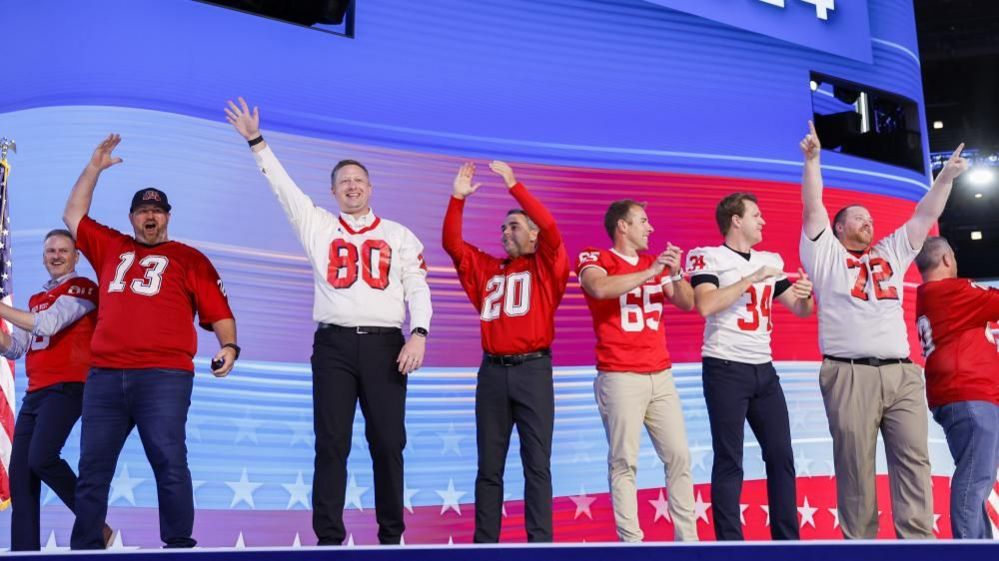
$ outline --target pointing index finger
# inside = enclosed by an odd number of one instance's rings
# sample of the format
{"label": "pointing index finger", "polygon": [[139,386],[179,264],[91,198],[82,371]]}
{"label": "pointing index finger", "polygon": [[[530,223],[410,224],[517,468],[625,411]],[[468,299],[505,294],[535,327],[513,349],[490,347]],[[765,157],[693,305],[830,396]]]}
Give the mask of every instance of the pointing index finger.
{"label": "pointing index finger", "polygon": [[953,160],[959,157],[965,146],[965,143],[962,142],[951,155],[950,159]]}

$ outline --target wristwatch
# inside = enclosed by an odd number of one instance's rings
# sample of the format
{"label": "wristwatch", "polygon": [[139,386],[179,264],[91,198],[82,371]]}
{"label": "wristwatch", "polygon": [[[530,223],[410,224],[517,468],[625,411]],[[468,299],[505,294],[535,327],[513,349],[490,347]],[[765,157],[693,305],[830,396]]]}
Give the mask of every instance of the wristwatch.
{"label": "wristwatch", "polygon": [[234,343],[227,343],[223,345],[222,344],[221,348],[225,348],[228,347],[234,349],[236,354],[235,358],[237,361],[239,357],[241,352],[241,348],[238,345]]}
{"label": "wristwatch", "polygon": [[417,335],[425,338],[428,337],[429,333],[427,329],[420,327],[412,328],[411,335]]}

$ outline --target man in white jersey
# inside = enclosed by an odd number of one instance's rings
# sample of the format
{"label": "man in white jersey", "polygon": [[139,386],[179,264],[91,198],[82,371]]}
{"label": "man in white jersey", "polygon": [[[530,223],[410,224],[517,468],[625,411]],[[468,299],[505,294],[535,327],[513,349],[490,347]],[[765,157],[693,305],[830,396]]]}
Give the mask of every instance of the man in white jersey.
{"label": "man in white jersey", "polygon": [[795,471],[786,401],[771,357],[772,307],[774,300],[780,301],[799,317],[808,317],[813,311],[812,284],[800,270],[798,279],[793,285],[783,273],[784,260],[776,253],[755,251],[751,248],[761,242],[764,222],[755,194],[734,193],[721,200],[716,209],[716,220],[726,243],[720,246],[693,249],[688,255],[687,267],[695,293],[695,307],[706,320],[702,351],[703,365],[703,387],[711,431],[714,456],[711,485],[715,532],[718,540],[743,540],[739,501],[743,482],[742,462],[745,424],[747,420],[759,443],[766,467],[771,536],[775,539],[798,539]]}
{"label": "man in white jersey", "polygon": [[[339,216],[317,206],[294,184],[260,134],[258,108],[251,112],[242,97],[237,105],[230,101],[226,112],[229,122],[248,141],[259,168],[266,177],[313,264],[315,291],[313,317],[318,324],[312,354],[314,422],[316,449],[313,495],[313,526],[320,545],[341,545],[346,535],[342,517],[347,479],[346,464],[350,449],[355,408],[359,399],[366,426],[366,434],[373,463],[376,517],[380,544],[399,544],[403,531],[403,451],[406,441],[404,420],[407,374],[421,367],[432,310],[421,243],[412,232],[398,223],[376,217],[368,204],[372,188],[366,167],[354,160],[342,160],[332,171],[332,194],[339,206]],[[401,331],[408,304],[412,336],[406,342]]]}
{"label": "man in white jersey", "polygon": [[823,202],[820,157],[821,145],[813,124],[809,121],[809,132],[799,144],[804,156],[802,193],[803,203],[803,226],[799,252],[804,269],[814,282],[819,308],[820,347],[824,356],[819,379],[834,448],[839,523],[845,537],[871,539],[877,536],[879,524],[875,485],[876,441],[880,428],[886,450],[895,533],[901,538],[933,538],[933,518],[930,470],[927,445],[927,410],[922,370],[909,360],[910,350],[903,315],[903,276],[944,208],[954,181],[968,166],[960,155],[963,144],[956,149],[916,208],[910,220],[873,246],[873,221],[866,207],[852,204],[838,211],[831,225]]}

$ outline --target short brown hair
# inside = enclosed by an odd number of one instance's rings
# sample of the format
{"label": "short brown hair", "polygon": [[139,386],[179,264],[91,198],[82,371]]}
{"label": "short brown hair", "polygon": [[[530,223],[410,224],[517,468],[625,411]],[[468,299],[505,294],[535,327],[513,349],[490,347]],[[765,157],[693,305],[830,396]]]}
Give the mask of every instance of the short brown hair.
{"label": "short brown hair", "polygon": [[368,170],[363,164],[358,161],[351,159],[345,159],[338,162],[334,167],[331,173],[331,181],[335,183],[335,176],[338,171],[344,167],[351,165],[359,167],[364,171],[366,176],[370,177]]}
{"label": "short brown hair", "polygon": [[75,246],[76,242],[75,238],[69,230],[65,229],[53,229],[48,232],[45,236],[43,241],[47,241],[50,237],[57,236],[61,236],[66,238],[70,240]]}
{"label": "short brown hair", "polygon": [[722,235],[725,236],[730,229],[732,224],[732,217],[737,216],[742,217],[746,211],[746,206],[745,201],[750,201],[758,205],[758,199],[754,194],[746,192],[737,192],[729,195],[722,199],[718,204],[716,208],[716,221]]}
{"label": "short brown hair", "polygon": [[833,233],[835,237],[839,237],[836,231],[836,226],[846,221],[846,214],[849,209],[854,208],[864,208],[863,205],[857,204],[850,204],[841,208],[834,216],[832,224]]}
{"label": "short brown hair", "polygon": [[626,219],[632,208],[636,207],[645,208],[647,203],[643,202],[640,203],[630,199],[625,199],[612,202],[605,213],[604,222],[605,230],[613,242],[616,229],[618,221]]}

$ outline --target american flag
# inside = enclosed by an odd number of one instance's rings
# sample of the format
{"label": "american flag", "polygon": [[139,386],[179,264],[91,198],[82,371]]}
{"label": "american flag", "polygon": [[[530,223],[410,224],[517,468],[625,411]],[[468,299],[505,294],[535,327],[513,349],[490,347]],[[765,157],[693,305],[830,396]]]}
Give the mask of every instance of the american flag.
{"label": "american flag", "polygon": [[[9,467],[14,429],[14,408],[15,404],[14,385],[14,363],[6,358],[0,358],[0,510],[5,510],[10,503]],[[10,245],[9,218],[7,183],[10,167],[5,158],[0,163],[0,301],[8,305],[12,305],[11,249]],[[4,319],[0,324],[0,329],[9,334],[13,327]]]}

